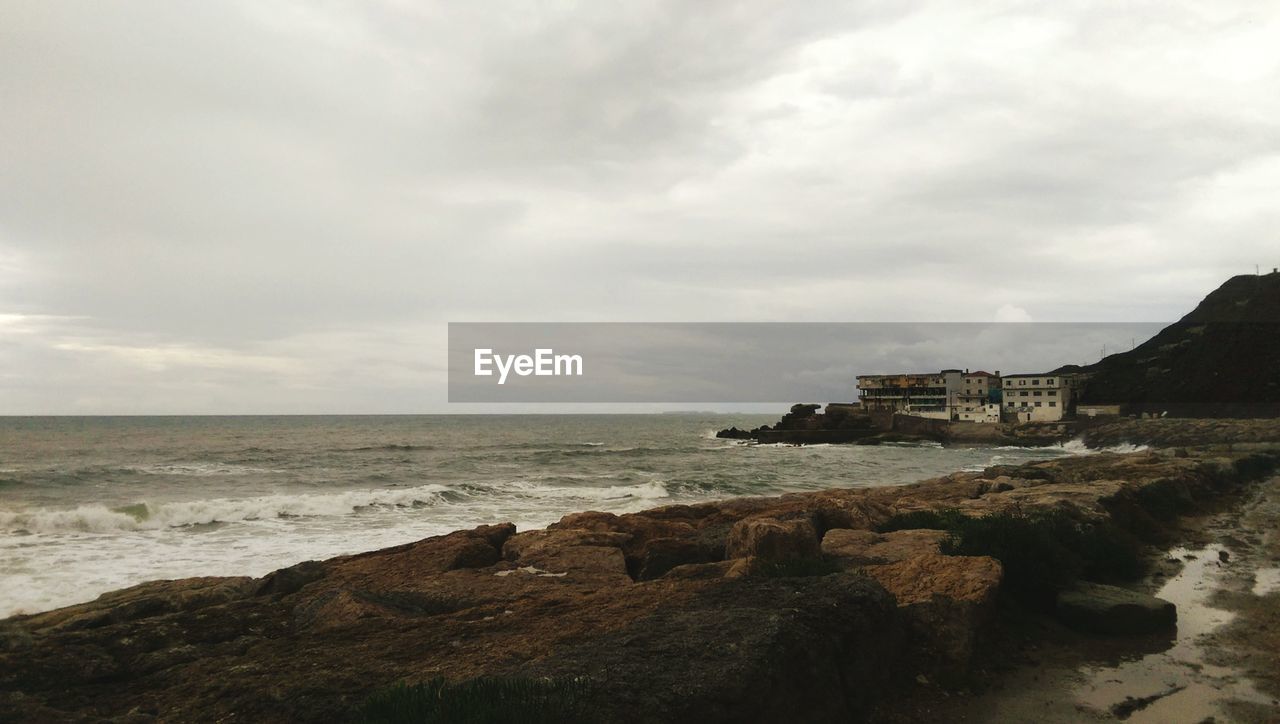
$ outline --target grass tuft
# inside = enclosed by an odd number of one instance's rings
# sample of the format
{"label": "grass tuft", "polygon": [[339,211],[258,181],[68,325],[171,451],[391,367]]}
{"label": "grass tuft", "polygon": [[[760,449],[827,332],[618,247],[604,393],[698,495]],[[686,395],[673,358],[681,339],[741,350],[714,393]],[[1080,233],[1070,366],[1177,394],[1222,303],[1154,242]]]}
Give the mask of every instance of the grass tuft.
{"label": "grass tuft", "polygon": [[950,535],[942,543],[942,552],[949,555],[986,555],[1000,560],[1005,572],[1005,585],[1012,594],[1031,603],[1049,603],[1057,591],[1079,578],[1101,582],[1130,580],[1141,575],[1144,567],[1137,542],[1109,523],[1081,521],[1062,511],[1051,511],[1013,512],[997,513],[963,520],[949,530]]}

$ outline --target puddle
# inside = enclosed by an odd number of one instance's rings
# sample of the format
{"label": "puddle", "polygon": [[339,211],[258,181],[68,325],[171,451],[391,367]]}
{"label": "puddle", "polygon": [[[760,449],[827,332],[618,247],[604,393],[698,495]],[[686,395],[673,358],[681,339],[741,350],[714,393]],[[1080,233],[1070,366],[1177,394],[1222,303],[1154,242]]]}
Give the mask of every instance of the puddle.
{"label": "puddle", "polygon": [[1255,582],[1252,591],[1253,596],[1264,596],[1280,590],[1280,568],[1266,568],[1255,571]]}
{"label": "puddle", "polygon": [[[1230,622],[1236,615],[1207,605],[1221,570],[1220,554],[1227,549],[1219,544],[1200,549],[1174,548],[1168,556],[1185,561],[1184,568],[1154,595],[1175,603],[1178,615],[1177,632],[1172,644],[1162,651],[1112,665],[1093,666],[1082,669],[1086,681],[1076,692],[1077,701],[1084,706],[1132,722],[1195,722],[1224,715],[1217,705],[1229,699],[1269,704],[1271,698],[1258,691],[1240,670],[1208,664],[1200,637]],[[1280,586],[1280,569],[1272,569],[1267,577],[1259,570],[1254,592],[1261,586]]]}

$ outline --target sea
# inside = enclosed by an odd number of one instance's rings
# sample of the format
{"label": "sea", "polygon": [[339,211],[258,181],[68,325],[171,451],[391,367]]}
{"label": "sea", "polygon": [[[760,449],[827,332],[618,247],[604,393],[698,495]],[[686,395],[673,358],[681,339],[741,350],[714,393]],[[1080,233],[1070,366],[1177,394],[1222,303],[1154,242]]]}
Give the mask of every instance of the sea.
{"label": "sea", "polygon": [[1079,444],[1038,448],[960,447],[920,444],[782,446],[716,439],[715,430],[731,426],[746,428],[776,421],[777,415],[652,414],[646,415],[515,415],[156,417],[0,417],[0,617],[43,611],[92,599],[105,592],[150,580],[215,575],[261,575],[298,562],[375,549],[482,524],[513,522],[522,530],[545,526],[571,511],[596,510],[624,513],[670,504],[841,487],[891,486],[957,471],[1083,453]]}

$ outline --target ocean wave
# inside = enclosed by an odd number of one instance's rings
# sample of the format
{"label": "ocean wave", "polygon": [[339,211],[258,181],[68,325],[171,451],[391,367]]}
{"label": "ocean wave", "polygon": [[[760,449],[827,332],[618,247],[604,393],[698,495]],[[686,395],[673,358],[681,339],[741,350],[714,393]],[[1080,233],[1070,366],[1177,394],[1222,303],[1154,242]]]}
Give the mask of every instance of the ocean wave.
{"label": "ocean wave", "polygon": [[243,465],[213,462],[189,462],[187,463],[163,463],[127,466],[119,469],[123,471],[154,475],[193,476],[198,477],[272,473],[278,471],[270,469]]}
{"label": "ocean wave", "polygon": [[632,499],[650,500],[669,497],[670,493],[664,481],[656,480],[631,485],[611,486],[547,486],[531,480],[517,480],[504,487],[508,490],[514,490],[538,498],[556,498],[582,500],[590,500],[599,502]]}
{"label": "ocean wave", "polygon": [[543,460],[560,458],[601,457],[621,457],[625,458],[634,457],[659,456],[676,454],[695,453],[701,451],[701,447],[682,446],[664,447],[636,446],[587,446],[583,445],[562,449],[549,449],[534,451],[529,456],[535,460]]}
{"label": "ocean wave", "polygon": [[144,502],[114,508],[97,504],[82,505],[73,509],[38,509],[0,512],[0,530],[8,532],[25,531],[35,533],[80,532],[112,532],[136,530],[151,530],[217,523],[253,521],[280,518],[348,515],[365,509],[411,507],[437,504],[448,488],[433,484],[401,489],[358,490],[326,494],[274,495],[240,499],[225,498],[153,504]]}
{"label": "ocean wave", "polygon": [[394,510],[443,505],[466,505],[515,496],[538,503],[546,502],[558,507],[567,504],[613,504],[661,499],[671,496],[665,482],[656,480],[628,485],[605,486],[549,485],[530,478],[503,484],[465,485],[457,489],[435,484],[401,488],[370,489],[320,494],[273,495],[239,499],[227,498],[161,503],[142,502],[114,507],[98,504],[83,505],[70,509],[0,510],[0,531],[38,533],[84,532],[97,533],[157,530],[222,523],[237,523],[278,519],[345,516],[376,509]]}
{"label": "ocean wave", "polygon": [[393,444],[388,444],[356,447],[352,448],[339,448],[335,451],[342,452],[367,452],[390,451],[427,451],[436,449],[434,445],[412,444]]}
{"label": "ocean wave", "polygon": [[1082,439],[1078,438],[1053,446],[1071,454],[1080,455],[1107,453],[1125,454],[1129,453],[1142,452],[1149,450],[1147,445],[1125,443],[1098,448],[1091,448],[1085,445]]}

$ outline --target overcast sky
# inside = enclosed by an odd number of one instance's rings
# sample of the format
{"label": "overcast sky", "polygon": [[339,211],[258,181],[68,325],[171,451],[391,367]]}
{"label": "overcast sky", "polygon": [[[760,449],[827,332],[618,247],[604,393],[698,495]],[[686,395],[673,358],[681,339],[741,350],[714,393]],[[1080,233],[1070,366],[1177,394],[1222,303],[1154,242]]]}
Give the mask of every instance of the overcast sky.
{"label": "overcast sky", "polygon": [[445,412],[446,321],[1165,321],[1179,317],[1228,276],[1280,265],[1280,7],[1274,2],[727,2],[559,3],[44,1],[0,0],[0,413]]}

